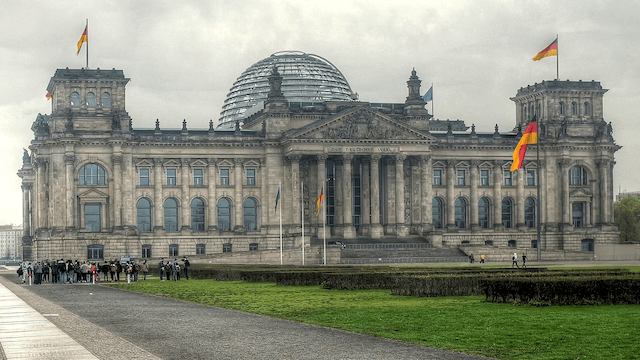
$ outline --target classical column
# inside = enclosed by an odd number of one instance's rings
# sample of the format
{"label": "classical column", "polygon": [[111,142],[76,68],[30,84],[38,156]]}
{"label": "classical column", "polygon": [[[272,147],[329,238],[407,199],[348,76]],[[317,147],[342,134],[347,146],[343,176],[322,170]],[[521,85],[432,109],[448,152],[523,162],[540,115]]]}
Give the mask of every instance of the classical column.
{"label": "classical column", "polygon": [[370,156],[371,162],[370,178],[371,196],[371,225],[370,236],[375,239],[380,238],[383,234],[383,228],[380,223],[380,195],[379,172],[379,162],[382,156],[375,154]]}
{"label": "classical column", "polygon": [[234,219],[233,223],[235,224],[234,231],[244,231],[243,206],[243,198],[242,187],[243,183],[242,174],[242,169],[243,159],[237,158],[233,160],[235,165],[234,170],[234,180],[235,184],[234,191]]}
{"label": "classical column", "polygon": [[21,186],[23,198],[23,207],[22,205],[23,213],[23,237],[31,237],[31,198],[33,183],[25,183],[23,182]]}
{"label": "classical column", "polygon": [[[327,155],[325,154],[316,155],[317,159],[317,181],[318,187],[316,193],[319,198],[320,192],[323,191],[324,197],[323,203],[321,206],[320,213],[318,214],[319,220],[317,226],[317,234],[318,238],[323,238],[323,227],[326,220],[326,199],[327,194],[326,183],[326,163]],[[317,211],[319,209],[314,209]]]}
{"label": "classical column", "polygon": [[405,222],[405,214],[404,191],[404,161],[407,155],[403,154],[398,154],[395,156],[396,176],[395,192],[396,202],[396,236],[400,237],[408,235],[408,228]]}
{"label": "classical column", "polygon": [[474,159],[471,163],[469,178],[470,192],[470,202],[469,206],[470,212],[470,223],[472,230],[479,229],[479,221],[478,208],[479,204],[478,189],[478,167],[481,161],[475,161]]}
{"label": "classical column", "polygon": [[36,209],[36,213],[35,220],[33,225],[35,229],[42,228],[46,227],[46,219],[47,200],[45,196],[46,190],[47,192],[46,186],[47,182],[45,178],[46,176],[46,169],[48,165],[48,159],[39,159],[36,161],[37,171],[37,181],[36,202],[37,200]]}
{"label": "classical column", "polygon": [[356,236],[355,228],[353,224],[352,205],[353,198],[352,189],[352,165],[353,155],[343,155],[343,175],[341,185],[342,183],[343,195],[343,238],[355,238]]}
{"label": "classical column", "polygon": [[[561,196],[562,214],[562,223],[566,225],[572,225],[571,216],[571,206],[569,196],[569,166],[572,160],[566,159],[560,159],[559,163],[561,174],[561,184],[562,192]],[[586,211],[586,209],[583,210]]]}
{"label": "classical column", "polygon": [[260,174],[261,187],[261,191],[260,196],[261,196],[260,207],[261,223],[261,227],[264,231],[268,231],[269,218],[270,214],[269,207],[267,206],[268,202],[268,184],[269,184],[267,171],[265,167],[266,163],[266,159],[261,157],[260,162],[260,167],[258,170]]}
{"label": "classical column", "polygon": [[432,230],[432,223],[431,219],[432,215],[431,203],[432,183],[429,175],[431,167],[431,155],[424,155],[420,157],[421,193],[420,200],[421,198],[421,225],[423,233]]}
{"label": "classical column", "polygon": [[362,171],[360,178],[362,183],[361,190],[361,223],[366,230],[367,235],[370,229],[370,192],[370,163],[361,159],[360,161],[361,165]]}
{"label": "classical column", "polygon": [[609,219],[608,214],[608,202],[610,201],[607,196],[608,196],[608,172],[610,160],[606,159],[600,159],[597,163],[599,170],[599,174],[600,190],[599,194],[600,206],[600,217],[599,222],[602,224],[607,224]]}
{"label": "classical column", "polygon": [[289,157],[291,164],[291,186],[292,192],[291,201],[293,202],[289,208],[292,212],[291,222],[297,230],[294,230],[294,233],[298,231],[297,227],[301,225],[301,215],[300,192],[300,163],[301,155],[293,155]]}
{"label": "classical column", "polygon": [[410,199],[411,208],[410,212],[411,216],[411,227],[410,232],[416,232],[420,226],[422,222],[421,217],[422,217],[421,206],[421,173],[420,162],[419,157],[413,156],[409,158],[411,166],[410,179],[411,183],[410,186],[411,190]]}
{"label": "classical column", "polygon": [[216,159],[212,158],[207,159],[208,163],[208,205],[208,231],[213,232],[217,231],[217,204],[216,183],[217,185]]}
{"label": "classical column", "polygon": [[446,176],[447,188],[446,190],[447,202],[446,206],[447,210],[447,227],[451,228],[455,228],[455,196],[454,189],[456,177],[455,176],[455,168],[454,161],[449,160],[445,162],[447,167],[446,169],[447,173]]}
{"label": "classical column", "polygon": [[191,229],[191,223],[190,210],[191,206],[190,201],[190,190],[189,175],[190,169],[189,165],[190,159],[184,157],[181,161],[181,186],[182,190],[181,203],[182,215],[181,213],[182,223],[181,230],[186,231]]}
{"label": "classical column", "polygon": [[65,224],[67,228],[74,228],[74,214],[75,184],[73,174],[73,169],[75,161],[75,155],[65,155],[64,158],[65,163],[66,181],[66,220]]}
{"label": "classical column", "polygon": [[494,200],[493,215],[493,227],[496,229],[502,229],[502,196],[503,174],[502,161],[496,159],[493,163],[493,178],[494,192],[493,196]]}
{"label": "classical column", "polygon": [[[112,154],[113,174],[114,194],[115,220],[115,228],[121,229],[123,225],[122,221],[123,215],[124,217],[123,211],[122,194],[121,187],[123,183],[122,174],[122,154]],[[106,224],[103,221],[102,226],[106,228]],[[101,214],[103,213],[105,209],[101,209]]]}
{"label": "classical column", "polygon": [[333,224],[334,229],[333,230],[335,235],[341,235],[343,220],[344,194],[343,190],[344,174],[343,170],[342,161],[341,157],[333,157],[333,162],[335,171],[334,176],[334,210],[333,217],[334,221]]}
{"label": "classical column", "polygon": [[163,217],[163,183],[162,175],[163,159],[159,158],[154,159],[154,179],[153,177],[154,185],[154,231],[159,230],[163,230],[164,226]]}
{"label": "classical column", "polygon": [[517,180],[516,195],[516,225],[518,229],[525,229],[525,221],[524,206],[525,196],[524,192],[525,184],[525,168],[521,168],[516,171]]}

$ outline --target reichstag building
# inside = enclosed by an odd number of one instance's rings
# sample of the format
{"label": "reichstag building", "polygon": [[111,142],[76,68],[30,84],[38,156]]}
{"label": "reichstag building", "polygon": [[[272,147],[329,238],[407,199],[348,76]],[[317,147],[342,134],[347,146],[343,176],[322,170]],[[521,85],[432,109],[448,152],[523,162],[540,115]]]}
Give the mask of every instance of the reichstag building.
{"label": "reichstag building", "polygon": [[[462,121],[436,120],[427,112],[416,70],[407,69],[407,98],[385,103],[360,101],[341,72],[325,58],[299,52],[279,52],[254,64],[238,77],[225,100],[218,123],[210,122],[208,129],[191,129],[185,121],[180,129],[164,129],[158,120],[154,129],[137,129],[125,107],[127,78],[122,70],[82,69],[57,69],[46,89],[52,96],[52,114],[38,114],[32,126],[33,136],[18,174],[22,178],[24,231],[23,252],[25,260],[60,259],[110,260],[125,255],[141,258],[206,255],[267,250],[299,251],[304,245],[310,257],[317,253],[310,244],[319,239],[392,242],[399,238],[420,238],[438,247],[476,246],[517,251],[536,248],[538,201],[540,205],[542,253],[593,252],[595,245],[618,243],[618,230],[613,224],[613,176],[614,154],[619,148],[612,136],[612,126],[603,119],[603,95],[608,91],[595,81],[545,81],[517,89],[512,99],[516,108],[513,128],[478,130]],[[510,172],[512,154],[523,130],[534,116],[539,120],[540,162],[536,162],[535,145],[531,145],[522,169]],[[325,204],[319,210],[316,204],[322,190]],[[541,198],[536,195],[538,172],[540,176]]]}

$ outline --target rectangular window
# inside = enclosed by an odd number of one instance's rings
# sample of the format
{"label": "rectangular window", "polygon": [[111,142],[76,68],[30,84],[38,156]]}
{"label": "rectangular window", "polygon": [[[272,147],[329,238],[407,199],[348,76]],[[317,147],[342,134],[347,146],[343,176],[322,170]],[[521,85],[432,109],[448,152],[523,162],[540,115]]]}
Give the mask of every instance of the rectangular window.
{"label": "rectangular window", "polygon": [[229,169],[220,169],[220,185],[229,185]]}
{"label": "rectangular window", "polygon": [[583,202],[576,202],[572,203],[572,212],[573,226],[577,228],[581,228],[584,227],[584,213],[585,203]]}
{"label": "rectangular window", "polygon": [[151,258],[152,256],[151,249],[151,245],[150,245],[147,244],[142,246],[142,258]]}
{"label": "rectangular window", "polygon": [[258,249],[258,243],[250,243],[249,246],[249,250],[252,251],[257,251]]}
{"label": "rectangular window", "polygon": [[256,185],[255,170],[256,169],[247,169],[246,174],[247,185],[254,186],[252,185]]}
{"label": "rectangular window", "polygon": [[483,186],[488,186],[490,185],[489,180],[489,170],[480,170],[480,185]]}
{"label": "rectangular window", "polygon": [[205,255],[206,253],[206,249],[205,244],[196,244],[196,255]]}
{"label": "rectangular window", "polygon": [[504,170],[504,185],[507,186],[511,186],[513,185],[512,178],[512,172],[509,170]]}
{"label": "rectangular window", "polygon": [[197,186],[202,186],[203,184],[203,169],[194,169],[194,185]]}
{"label": "rectangular window", "polygon": [[100,203],[86,203],[85,206],[85,227],[86,231],[93,232],[100,232],[101,228],[100,217]]}
{"label": "rectangular window", "polygon": [[536,177],[535,170],[527,170],[526,172],[527,182],[527,186],[534,186],[536,185],[535,180],[536,182]]}
{"label": "rectangular window", "polygon": [[143,186],[148,186],[150,185],[149,178],[149,169],[141,169],[139,170],[140,178],[140,185]]}
{"label": "rectangular window", "polygon": [[167,169],[167,185],[170,186],[176,186],[176,169]]}
{"label": "rectangular window", "polygon": [[230,243],[227,243],[223,244],[223,253],[232,252],[232,244]]}
{"label": "rectangular window", "polygon": [[462,186],[466,185],[466,171],[464,170],[457,170],[457,184],[458,186]]}
{"label": "rectangular window", "polygon": [[175,257],[179,256],[179,245],[177,244],[170,244],[169,247],[169,256],[171,257]]}
{"label": "rectangular window", "polygon": [[433,172],[433,186],[441,186],[442,184],[442,170],[438,169],[435,169]]}

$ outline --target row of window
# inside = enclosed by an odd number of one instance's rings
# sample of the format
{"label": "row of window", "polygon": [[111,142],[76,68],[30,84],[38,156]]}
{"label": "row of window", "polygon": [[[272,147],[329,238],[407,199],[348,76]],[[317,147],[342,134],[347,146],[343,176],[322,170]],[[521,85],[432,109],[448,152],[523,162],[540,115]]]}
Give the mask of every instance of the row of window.
{"label": "row of window", "polygon": [[[141,168],[143,169],[139,169],[139,184],[142,186],[147,186],[151,185],[150,180],[150,169]],[[204,186],[204,169],[193,169],[193,186]],[[166,170],[166,186],[177,186],[177,169],[170,169],[172,168]],[[230,169],[219,169],[219,185],[224,186],[230,185]],[[246,169],[246,185],[252,186],[256,186],[256,169]]]}
{"label": "row of window", "polygon": [[[459,196],[454,203],[455,210],[454,213],[455,218],[454,223],[457,228],[464,229],[468,227],[468,207],[467,200]],[[493,224],[491,217],[492,212],[490,199],[486,197],[482,197],[478,203],[478,225],[482,228],[488,229]],[[514,218],[515,214],[514,201],[510,198],[504,198],[501,203],[501,224],[506,228],[514,228]],[[444,224],[445,204],[443,198],[435,197],[432,201],[432,223],[435,228],[443,228]],[[536,204],[534,198],[528,197],[525,201],[524,207],[525,217],[525,226],[533,228],[536,224]]]}
{"label": "row of window", "polygon": [[[92,92],[87,92],[85,101],[86,99],[85,105],[88,107],[97,107],[97,99],[96,95]],[[70,98],[70,105],[73,107],[81,107],[81,98],[78,92],[72,92]],[[101,101],[100,106],[106,108],[111,107],[111,96],[108,92],[104,92],[101,97]]]}
{"label": "row of window", "polygon": [[[527,119],[531,118],[535,114],[541,114],[540,106],[539,102],[534,109],[534,105],[532,104],[528,106],[526,104],[522,105],[522,113],[523,119]],[[588,102],[584,102],[582,106],[582,116],[589,116],[591,113],[591,104]],[[576,101],[571,102],[570,115],[574,116],[578,115],[579,110],[579,106]],[[567,115],[567,110],[566,105],[562,100],[558,104],[558,115]]]}
{"label": "row of window", "polygon": [[[87,259],[96,261],[104,259],[104,246],[97,244],[87,245]],[[168,253],[159,256],[180,257],[180,251],[179,244],[170,244],[168,247]],[[153,258],[152,245],[147,244],[142,245],[141,254],[143,259]],[[196,245],[196,255],[207,255],[206,244],[201,243]],[[232,252],[233,244],[229,243],[223,243],[223,253]],[[258,243],[252,243],[248,245],[250,251],[256,251],[260,248]]]}
{"label": "row of window", "polygon": [[[99,165],[92,162],[81,167],[79,174],[79,185],[106,185],[105,173],[105,169]],[[588,185],[587,170],[579,166],[575,166],[571,168],[569,173],[570,185]],[[166,186],[177,186],[177,169],[166,169]],[[204,186],[204,169],[193,169],[193,185],[198,186]],[[459,187],[468,185],[467,170],[463,169],[458,169],[456,175],[456,183]],[[150,186],[150,169],[139,169],[139,184],[142,186]],[[490,170],[486,169],[480,169],[480,186],[491,186]],[[220,169],[219,183],[221,186],[230,185],[230,169]],[[433,169],[433,186],[442,186],[444,170],[440,169]],[[246,185],[252,186],[256,185],[256,169],[246,169]],[[526,186],[536,186],[536,175],[535,170],[526,170]],[[504,186],[513,186],[513,173],[509,170],[503,170],[503,182]]]}
{"label": "row of window", "polygon": [[[168,232],[175,232],[179,231],[179,212],[177,199],[169,198],[165,200],[163,208],[164,220],[164,230]],[[153,228],[152,225],[152,204],[150,200],[146,198],[140,198],[137,203],[137,226],[140,232],[151,232]],[[205,203],[203,199],[199,198],[194,198],[191,203],[191,211],[190,226],[192,231],[197,232],[202,232],[206,230],[205,225]],[[217,217],[218,229],[222,231],[230,231],[233,225],[232,220],[232,203],[230,199],[226,198],[221,198],[217,204]],[[246,231],[257,231],[257,201],[253,198],[247,198],[243,203],[243,226]]]}

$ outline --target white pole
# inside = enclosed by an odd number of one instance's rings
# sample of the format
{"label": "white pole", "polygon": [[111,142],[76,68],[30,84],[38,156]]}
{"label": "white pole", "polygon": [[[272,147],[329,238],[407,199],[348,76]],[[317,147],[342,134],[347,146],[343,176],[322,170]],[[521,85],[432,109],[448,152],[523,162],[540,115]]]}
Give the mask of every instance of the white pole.
{"label": "white pole", "polygon": [[282,223],[282,201],[283,195],[281,189],[281,183],[279,183],[279,188],[280,200],[279,198],[280,205],[279,220],[280,226],[279,224],[280,230],[280,251],[281,265],[283,265],[283,244]]}
{"label": "white pole", "polygon": [[327,264],[326,255],[326,206],[325,197],[323,197],[322,207],[323,225],[323,239],[324,245],[323,258],[323,264],[325,265]]}
{"label": "white pole", "polygon": [[304,189],[304,184],[305,183],[301,182],[301,213],[302,233],[302,265],[305,265],[305,237],[304,218],[304,203],[303,199]]}

